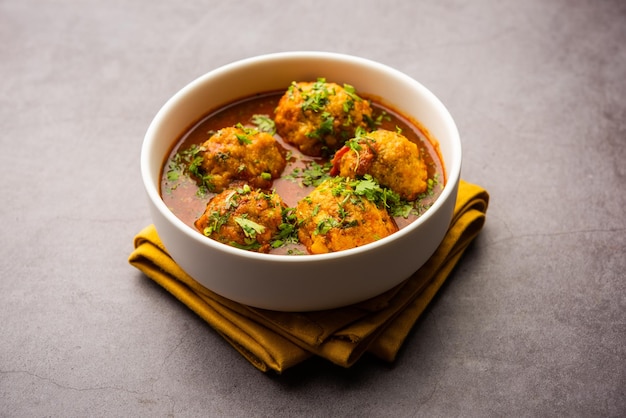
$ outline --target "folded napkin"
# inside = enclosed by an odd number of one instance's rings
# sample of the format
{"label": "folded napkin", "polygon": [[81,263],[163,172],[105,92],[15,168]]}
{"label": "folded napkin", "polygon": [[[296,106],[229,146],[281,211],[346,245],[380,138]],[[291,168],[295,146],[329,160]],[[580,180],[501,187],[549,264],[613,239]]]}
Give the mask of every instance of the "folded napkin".
{"label": "folded napkin", "polygon": [[255,308],[226,299],[205,288],[188,275],[172,260],[161,242],[153,225],[144,228],[134,239],[134,249],[129,258],[129,262],[195,312],[257,368],[263,371],[273,370],[279,373],[313,356],[319,356],[343,367],[351,367],[366,351],[386,361],[393,361],[408,333],[449,275],[467,247],[483,228],[489,197],[488,192],[479,186],[461,180],[453,219],[450,227],[440,246],[426,264],[401,284],[381,295],[360,303],[335,309],[311,312],[279,312]]}

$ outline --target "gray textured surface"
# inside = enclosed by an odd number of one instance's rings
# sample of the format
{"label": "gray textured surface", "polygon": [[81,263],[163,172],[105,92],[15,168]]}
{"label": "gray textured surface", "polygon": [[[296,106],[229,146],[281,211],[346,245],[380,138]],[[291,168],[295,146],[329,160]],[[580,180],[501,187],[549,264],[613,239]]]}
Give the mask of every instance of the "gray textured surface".
{"label": "gray textured surface", "polygon": [[[624,416],[626,410],[626,3],[620,0],[438,1],[284,1],[188,1],[0,0],[0,131],[1,221],[0,252],[0,416],[576,416]],[[256,54],[297,49],[313,49],[350,53],[386,63],[421,81],[444,101],[457,120],[465,146],[464,178],[487,187],[492,197],[486,228],[412,333],[392,366],[367,357],[347,371],[314,359],[278,377],[259,373],[201,320],[126,263],[134,234],[150,221],[139,175],[138,159],[142,137],[154,114],[168,97],[192,79],[220,65]]]}

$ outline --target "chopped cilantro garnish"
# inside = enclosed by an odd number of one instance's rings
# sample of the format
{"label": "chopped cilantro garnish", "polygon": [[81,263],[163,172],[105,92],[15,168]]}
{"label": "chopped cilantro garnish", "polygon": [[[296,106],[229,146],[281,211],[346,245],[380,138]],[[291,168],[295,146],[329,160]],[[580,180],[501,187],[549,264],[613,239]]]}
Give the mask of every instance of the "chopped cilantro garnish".
{"label": "chopped cilantro garnish", "polygon": [[222,214],[218,211],[212,211],[209,216],[209,220],[208,225],[204,228],[203,233],[206,236],[210,236],[214,232],[219,231],[222,226],[227,222],[228,218],[228,214]]}
{"label": "chopped cilantro garnish", "polygon": [[235,134],[235,135],[239,142],[243,145],[247,145],[253,143],[247,134]]}
{"label": "chopped cilantro garnish", "polygon": [[282,211],[283,222],[278,226],[279,232],[272,239],[271,244],[272,248],[278,248],[286,245],[299,243],[297,235],[297,220],[294,208],[284,208]]}
{"label": "chopped cilantro garnish", "polygon": [[329,100],[328,96],[333,93],[326,88],[326,82],[325,78],[319,78],[313,84],[310,91],[302,91],[303,102],[301,106],[302,111],[307,111],[309,110],[317,113],[324,109]]}
{"label": "chopped cilantro garnish", "polygon": [[269,116],[260,114],[256,114],[252,116],[251,122],[256,126],[259,131],[268,133],[272,135],[276,133],[275,123]]}
{"label": "chopped cilantro garnish", "polygon": [[302,185],[306,187],[311,186],[315,187],[322,183],[325,180],[330,177],[329,173],[332,166],[330,162],[320,164],[314,161],[307,164],[306,169],[301,169],[297,168],[287,175],[282,178],[296,182],[300,180]]}
{"label": "chopped cilantro garnish", "polygon": [[244,145],[251,144],[252,142],[251,136],[258,134],[259,131],[253,128],[247,127],[240,123],[236,124],[236,128],[240,129],[244,133],[236,133],[235,135],[239,142]]}
{"label": "chopped cilantro garnish", "polygon": [[370,175],[366,174],[363,178],[357,179],[344,179],[350,187],[354,195],[363,197],[381,207],[385,208],[393,216],[408,216],[412,208],[412,204],[401,199],[397,193],[390,189],[382,186]]}
{"label": "chopped cilantro garnish", "polygon": [[229,242],[229,245],[239,249],[251,251],[258,250],[261,246],[261,244],[255,240],[251,239],[246,239],[244,244],[239,243],[235,241],[233,241]]}
{"label": "chopped cilantro garnish", "polygon": [[201,153],[206,148],[194,144],[187,149],[179,152],[174,156],[168,168],[167,176],[168,180],[173,181],[179,180],[181,175],[185,174],[185,166],[187,172],[197,179],[199,183],[198,195],[203,196],[214,189],[211,175],[204,174],[201,169],[201,165],[203,160]]}
{"label": "chopped cilantro garnish", "polygon": [[322,220],[316,225],[315,234],[324,235],[328,233],[332,228],[337,227],[341,224],[335,219],[331,217],[327,217]]}
{"label": "chopped cilantro garnish", "polygon": [[352,100],[347,100],[343,103],[342,108],[342,109],[344,113],[349,113],[353,108],[354,110],[354,101]]}
{"label": "chopped cilantro garnish", "polygon": [[250,193],[252,190],[250,186],[246,183],[241,187],[236,189],[237,194],[241,195],[245,195]]}
{"label": "chopped cilantro garnish", "polygon": [[327,135],[332,134],[334,129],[334,116],[329,112],[324,111],[320,116],[319,126],[313,131],[306,134],[307,137],[313,138],[321,140]]}
{"label": "chopped cilantro garnish", "polygon": [[344,83],[343,87],[346,93],[350,96],[352,100],[357,101],[362,101],[363,99],[356,94],[356,90],[352,85]]}
{"label": "chopped cilantro garnish", "polygon": [[372,201],[376,201],[379,193],[383,190],[381,187],[371,176],[367,175],[363,180],[357,180],[353,182],[354,186],[354,190],[357,195],[361,195],[366,197]]}
{"label": "chopped cilantro garnish", "polygon": [[166,174],[168,182],[169,181],[177,181],[182,173],[182,168],[176,164],[172,160],[168,166],[168,170]]}
{"label": "chopped cilantro garnish", "polygon": [[264,233],[266,228],[262,225],[255,222],[245,217],[235,217],[234,220],[241,228],[243,230],[244,234],[247,238],[256,238],[256,235]]}
{"label": "chopped cilantro garnish", "polygon": [[392,119],[391,118],[387,112],[383,111],[381,113],[375,116],[371,117],[365,114],[363,115],[368,125],[371,130],[377,129],[381,124],[382,126],[383,121],[389,121]]}

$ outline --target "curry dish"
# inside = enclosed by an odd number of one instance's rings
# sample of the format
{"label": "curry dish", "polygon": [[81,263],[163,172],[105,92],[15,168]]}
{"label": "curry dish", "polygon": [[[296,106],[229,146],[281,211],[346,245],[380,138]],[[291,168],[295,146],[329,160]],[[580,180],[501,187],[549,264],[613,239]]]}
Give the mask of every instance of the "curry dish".
{"label": "curry dish", "polygon": [[386,237],[403,228],[423,214],[436,200],[445,184],[444,169],[436,143],[424,127],[374,98],[359,95],[351,85],[326,82],[320,78],[314,81],[295,81],[283,91],[263,93],[234,102],[207,115],[177,140],[163,165],[160,193],[164,201],[177,217],[210,239],[245,250],[276,254],[317,254],[339,251],[361,246]]}

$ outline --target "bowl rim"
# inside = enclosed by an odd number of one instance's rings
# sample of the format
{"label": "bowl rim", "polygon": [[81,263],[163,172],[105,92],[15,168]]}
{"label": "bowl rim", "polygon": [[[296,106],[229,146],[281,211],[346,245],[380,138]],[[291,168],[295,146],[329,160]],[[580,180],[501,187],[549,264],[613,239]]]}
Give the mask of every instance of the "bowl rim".
{"label": "bowl rim", "polygon": [[[458,128],[450,112],[436,95],[421,83],[397,69],[370,59],[342,53],[317,51],[285,51],[254,56],[234,61],[212,69],[191,81],[169,98],[153,118],[144,136],[141,149],[140,166],[143,183],[149,198],[160,213],[164,217],[181,232],[199,244],[232,255],[265,262],[298,263],[308,263],[317,261],[338,260],[362,253],[371,252],[391,241],[398,240],[409,234],[431,218],[456,189],[455,184],[460,178],[462,155],[462,145]],[[446,124],[451,130],[456,150],[454,161],[443,161],[446,178],[446,183],[439,197],[420,217],[402,229],[384,238],[358,247],[330,253],[295,255],[260,253],[237,248],[207,238],[186,224],[171,211],[164,202],[159,193],[159,186],[153,182],[150,170],[150,151],[154,144],[160,121],[175,107],[179,100],[212,77],[264,61],[269,62],[280,62],[287,59],[315,59],[332,60],[375,68],[387,72],[409,84],[423,94],[441,117],[446,119]]]}

